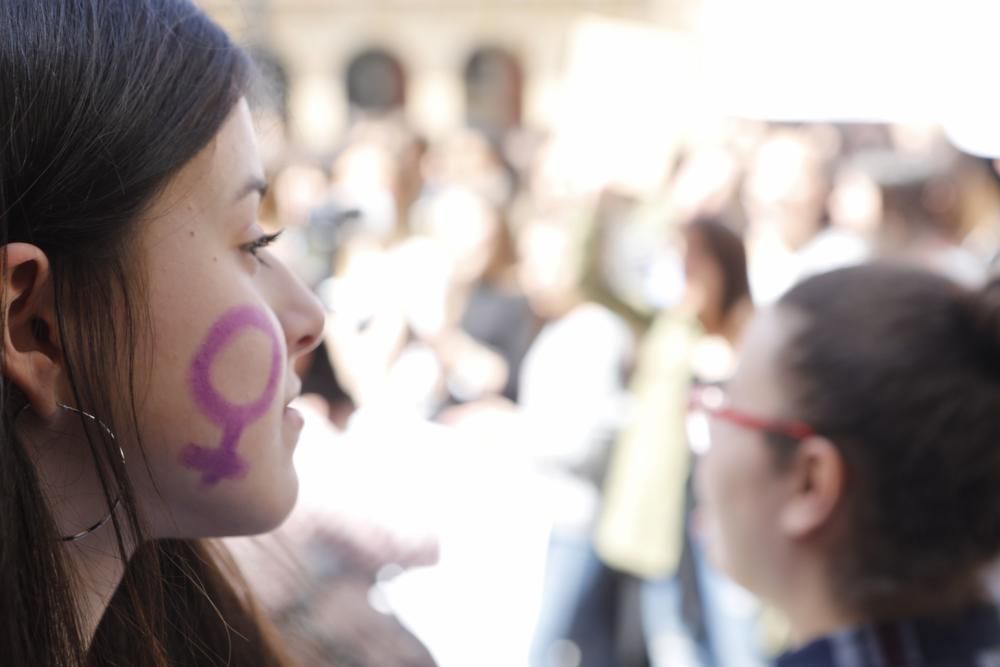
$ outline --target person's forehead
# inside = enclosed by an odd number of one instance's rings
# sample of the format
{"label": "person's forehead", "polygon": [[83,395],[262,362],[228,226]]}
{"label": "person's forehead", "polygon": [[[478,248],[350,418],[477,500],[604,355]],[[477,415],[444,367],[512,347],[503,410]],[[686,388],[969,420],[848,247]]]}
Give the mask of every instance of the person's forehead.
{"label": "person's forehead", "polygon": [[750,321],[740,346],[737,370],[729,386],[730,396],[742,406],[759,408],[770,413],[786,407],[785,384],[781,368],[782,356],[787,353],[787,343],[801,324],[794,314],[778,307],[771,307],[761,311]]}
{"label": "person's forehead", "polygon": [[190,206],[202,209],[228,208],[233,205],[236,194],[248,179],[263,172],[250,116],[245,101],[237,104],[213,139],[177,173],[164,191],[163,202],[169,206],[172,201],[182,200]]}

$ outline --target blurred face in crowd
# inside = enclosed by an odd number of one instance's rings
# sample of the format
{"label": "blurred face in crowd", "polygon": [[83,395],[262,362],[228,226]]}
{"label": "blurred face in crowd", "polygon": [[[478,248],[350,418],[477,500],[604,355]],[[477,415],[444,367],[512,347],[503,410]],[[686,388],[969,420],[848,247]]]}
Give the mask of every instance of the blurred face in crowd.
{"label": "blurred face in crowd", "polygon": [[426,229],[448,251],[451,262],[454,266],[454,280],[463,285],[472,284],[483,277],[497,251],[501,232],[501,222],[495,209],[480,196],[464,188],[452,187],[441,193],[428,203]]}
{"label": "blurred face in crowd", "polygon": [[[788,583],[809,563],[821,563],[842,481],[839,456],[829,442],[815,435],[795,444],[787,460],[780,457],[763,430],[709,415],[710,446],[697,467],[698,532],[712,561],[738,583],[771,602],[780,604]],[[749,326],[742,344],[738,369],[727,387],[725,402],[732,410],[767,422],[787,424],[796,421],[789,398],[789,384],[779,371],[779,360],[799,324],[794,315],[777,308],[760,313]]]}
{"label": "blurred face in crowd", "polygon": [[710,147],[694,151],[682,166],[673,183],[672,194],[673,203],[684,216],[692,217],[704,211],[714,212],[721,210],[732,195],[739,177],[739,165],[731,152],[721,147]]}
{"label": "blurred face in crowd", "polygon": [[780,132],[772,135],[759,148],[751,165],[746,184],[746,197],[747,209],[753,225],[772,227],[790,249],[795,250],[807,243],[819,229],[828,194],[822,156],[818,147],[807,137],[794,132]]}
{"label": "blurred face in crowd", "polygon": [[724,276],[722,270],[714,256],[710,252],[702,233],[691,227],[684,229],[684,262],[685,284],[703,322],[709,327],[718,323],[722,315],[721,311],[724,287]]}
{"label": "blurred face in crowd", "polygon": [[872,236],[877,230],[881,215],[881,201],[879,189],[872,179],[857,169],[844,168],[838,173],[830,200],[831,223],[840,228],[853,231],[863,236]]}

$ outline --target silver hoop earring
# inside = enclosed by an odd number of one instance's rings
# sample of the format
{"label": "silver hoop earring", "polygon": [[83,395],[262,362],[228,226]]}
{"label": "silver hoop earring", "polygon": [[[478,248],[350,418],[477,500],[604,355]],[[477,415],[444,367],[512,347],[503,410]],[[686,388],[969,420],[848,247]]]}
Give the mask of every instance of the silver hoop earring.
{"label": "silver hoop earring", "polygon": [[[59,539],[64,542],[73,542],[84,538],[102,527],[110,521],[113,515],[120,505],[121,500],[120,496],[116,496],[107,514],[93,525],[75,534],[68,536],[63,536]],[[83,410],[61,403],[56,403],[60,408],[75,413],[79,414],[91,420],[107,433],[110,438],[117,444],[117,437],[111,429],[94,415]],[[118,445],[118,449],[123,465],[125,462],[125,455],[120,445]],[[18,418],[30,404],[26,404],[17,415]]]}

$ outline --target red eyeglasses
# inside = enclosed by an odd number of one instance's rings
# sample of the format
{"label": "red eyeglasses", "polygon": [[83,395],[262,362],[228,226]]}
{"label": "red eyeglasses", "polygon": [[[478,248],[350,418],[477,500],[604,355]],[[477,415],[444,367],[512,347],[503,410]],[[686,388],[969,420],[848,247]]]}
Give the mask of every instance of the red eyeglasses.
{"label": "red eyeglasses", "polygon": [[697,389],[692,393],[689,403],[689,421],[688,425],[689,439],[692,449],[700,453],[706,450],[710,444],[710,439],[707,433],[707,423],[699,423],[694,419],[698,413],[753,431],[778,435],[799,441],[815,435],[815,431],[804,422],[767,419],[748,414],[732,407],[724,390],[718,386],[706,386]]}

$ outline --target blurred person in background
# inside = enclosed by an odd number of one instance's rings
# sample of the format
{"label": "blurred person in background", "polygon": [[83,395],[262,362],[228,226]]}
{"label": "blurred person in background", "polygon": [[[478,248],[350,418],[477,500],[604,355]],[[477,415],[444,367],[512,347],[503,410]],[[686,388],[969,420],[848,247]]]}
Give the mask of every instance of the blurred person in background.
{"label": "blurred person in background", "polygon": [[[326,342],[339,383],[357,405],[364,405],[367,412],[392,410],[420,420],[431,417],[443,402],[443,388],[440,364],[432,350],[413,330],[438,332],[445,320],[447,287],[451,269],[448,256],[436,243],[412,239],[390,248],[366,234],[349,239],[339,253],[334,275],[320,286],[319,291],[328,308],[329,332]],[[419,358],[423,363],[409,363]]]}
{"label": "blurred person in background", "polygon": [[514,196],[517,186],[516,172],[508,165],[504,157],[484,134],[470,128],[462,128],[448,134],[432,144],[425,153],[421,162],[421,172],[424,183],[422,194],[431,194],[454,186],[474,192],[496,207],[502,207],[508,204]]}
{"label": "blurred person in background", "polygon": [[669,198],[672,215],[681,220],[692,220],[700,216],[721,216],[735,225],[745,226],[745,213],[738,196],[743,177],[742,159],[732,147],[725,145],[725,136],[714,141],[694,146],[680,156],[669,185]]}
{"label": "blurred person in background", "polygon": [[584,274],[599,270],[600,250],[585,243],[585,233],[566,222],[536,219],[526,224],[519,238],[521,283],[535,313],[546,322],[526,355],[520,379],[520,420],[528,456],[534,459],[545,480],[547,511],[551,516],[551,527],[541,605],[530,660],[531,667],[605,667],[618,664],[616,638],[619,576],[603,565],[594,550],[592,539],[608,451],[621,420],[627,374],[632,362],[634,337],[627,323],[607,308],[592,301],[581,289]]}
{"label": "blurred person in background", "polygon": [[851,163],[858,172],[869,178],[877,190],[879,221],[874,236],[875,250],[880,257],[909,262],[941,273],[967,286],[979,286],[986,278],[985,261],[963,246],[962,242],[970,229],[962,214],[963,170],[964,159],[954,151],[946,148],[933,153],[868,152],[857,155]]}
{"label": "blurred person in background", "polygon": [[857,168],[852,158],[842,156],[837,167],[828,204],[830,226],[820,234],[826,237],[825,252],[802,270],[797,277],[801,279],[831,270],[865,262],[873,258],[877,250],[876,243],[881,217],[881,203],[877,186],[867,174]]}
{"label": "blurred person in background", "polygon": [[996,169],[996,161],[986,158],[963,155],[960,180],[960,205],[963,227],[969,231],[962,244],[975,254],[986,267],[990,275],[996,275],[1000,248],[1000,173]]}
{"label": "blurred person in background", "polygon": [[501,208],[468,187],[454,185],[429,192],[418,202],[411,216],[411,228],[437,242],[444,251],[452,267],[448,288],[445,318],[437,331],[425,331],[422,335],[430,340],[443,364],[450,401],[456,403],[470,403],[500,396],[513,403],[517,403],[520,366],[537,329],[537,321],[517,283],[514,242]]}
{"label": "blurred person in background", "polygon": [[711,569],[689,538],[691,456],[685,418],[689,396],[695,386],[725,382],[736,364],[733,352],[753,311],[744,246],[740,234],[719,218],[701,217],[683,226],[681,231],[685,284],[682,302],[660,314],[641,345],[636,372],[630,384],[631,406],[623,430],[615,444],[605,491],[605,502],[597,534],[598,551],[606,564],[646,581],[642,589],[642,619],[653,666],[731,666],[760,664],[755,625],[756,606],[748,596]]}
{"label": "blurred person in background", "polygon": [[997,515],[1000,457],[1000,283],[973,291],[922,269],[880,263],[835,271],[806,280],[753,320],[741,345],[739,367],[726,388],[703,393],[697,405],[710,424],[709,447],[697,468],[698,532],[712,560],[737,581],[783,613],[791,624],[793,648],[774,662],[780,667],[897,665],[970,667],[992,663],[1000,652],[1000,617],[981,583],[982,570],[1000,554],[1000,519]]}
{"label": "blurred person in background", "polygon": [[387,247],[408,237],[407,213],[422,185],[420,163],[426,143],[398,120],[366,120],[353,126],[336,152],[328,173],[312,162],[295,161],[284,166],[275,177],[274,197],[276,225],[285,231],[281,250],[299,276],[313,289],[332,275],[339,252],[352,241],[361,238]]}
{"label": "blurred person in background", "polygon": [[829,222],[827,206],[833,185],[833,160],[836,150],[834,132],[830,127],[779,127],[770,130],[750,158],[744,185],[743,198],[748,220],[747,240],[750,280],[755,300],[761,303],[771,303],[808,270],[811,264],[829,261],[824,250],[816,246]]}

